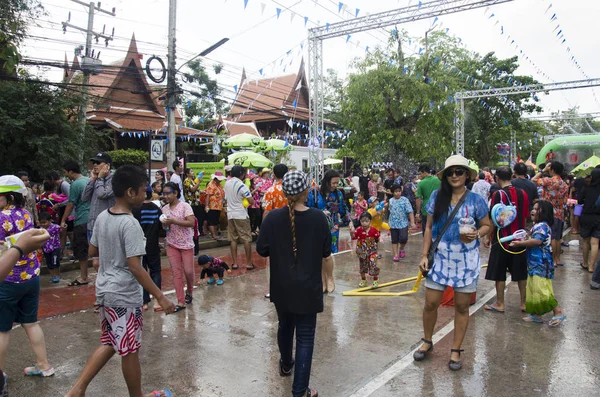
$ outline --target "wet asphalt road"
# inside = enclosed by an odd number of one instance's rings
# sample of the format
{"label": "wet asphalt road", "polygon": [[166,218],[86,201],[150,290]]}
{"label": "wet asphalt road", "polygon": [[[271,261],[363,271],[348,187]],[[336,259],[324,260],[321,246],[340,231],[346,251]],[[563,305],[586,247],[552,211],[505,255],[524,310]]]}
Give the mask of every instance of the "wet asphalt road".
{"label": "wet asphalt road", "polygon": [[[422,336],[421,311],[424,300],[424,286],[414,295],[399,297],[343,297],[342,291],[358,288],[358,262],[353,252],[343,252],[335,257],[336,291],[325,298],[325,312],[319,315],[311,382],[321,396],[456,396],[600,396],[600,355],[598,348],[600,324],[597,308],[600,301],[600,291],[589,290],[590,274],[580,269],[581,249],[569,246],[562,257],[566,267],[557,269],[554,284],[556,298],[567,313],[568,320],[558,328],[523,322],[516,283],[509,284],[506,299],[506,314],[496,314],[479,309],[473,313],[463,348],[463,370],[453,374],[447,368],[452,332],[436,343],[434,352],[425,362],[415,363],[409,357]],[[150,311],[145,313],[143,344],[140,354],[145,392],[169,387],[176,396],[291,396],[291,379],[278,376],[277,321],[273,305],[262,297],[267,290],[266,269],[227,279],[223,286],[200,286],[194,295],[194,303],[185,311],[168,316]],[[32,364],[33,355],[23,330],[17,328],[12,332],[6,371],[9,375],[10,396],[63,396],[76,379],[92,351],[99,343],[100,327],[98,317],[90,309],[68,313],[67,306],[62,314],[40,320],[46,337],[49,358],[57,371],[54,377],[43,379],[25,378],[21,369]],[[380,263],[382,283],[418,274],[416,261],[420,254],[422,236],[412,236],[407,247],[407,257],[399,264],[392,263],[389,240],[383,244],[383,259]],[[87,396],[128,396],[118,358],[114,357],[89,386]],[[440,308],[436,332],[451,322],[454,308]],[[479,285],[476,307],[480,306],[482,298],[494,288],[493,283],[483,280],[484,269]],[[228,255],[228,250],[222,248],[209,251],[212,256]],[[412,283],[389,288],[393,291],[410,289]],[[487,263],[487,251],[482,249],[483,263]]]}

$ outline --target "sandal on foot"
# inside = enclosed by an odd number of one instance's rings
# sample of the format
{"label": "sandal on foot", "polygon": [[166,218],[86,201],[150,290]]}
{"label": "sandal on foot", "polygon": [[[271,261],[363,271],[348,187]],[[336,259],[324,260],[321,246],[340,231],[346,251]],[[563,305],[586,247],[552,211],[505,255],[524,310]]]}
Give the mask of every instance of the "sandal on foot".
{"label": "sandal on foot", "polygon": [[193,300],[193,299],[192,295],[186,294],[185,296],[185,300],[186,304],[191,304]]}
{"label": "sandal on foot", "polygon": [[306,392],[306,397],[318,397],[318,391],[309,387]]}
{"label": "sandal on foot", "polygon": [[47,377],[51,376],[55,374],[55,371],[53,367],[48,368],[50,369],[44,370],[40,370],[37,365],[34,366],[25,368],[24,370],[24,374],[28,376],[34,376]]}
{"label": "sandal on foot", "polygon": [[250,266],[246,266],[246,270],[252,270],[256,269],[256,266],[253,264],[248,265]]}
{"label": "sandal on foot", "polygon": [[496,306],[486,304],[485,306],[484,304],[484,310],[490,311],[496,313],[504,313],[506,312],[495,307]]}
{"label": "sandal on foot", "polygon": [[89,281],[84,282],[80,281],[77,279],[75,279],[75,280],[69,283],[68,286],[81,286],[89,284]]}
{"label": "sandal on foot", "polygon": [[281,359],[280,360],[279,362],[280,376],[285,377],[291,376],[293,372],[294,363],[293,359],[290,365],[285,365]]}
{"label": "sandal on foot", "polygon": [[239,269],[239,265],[237,264],[232,264],[231,268],[234,270],[235,270]]}
{"label": "sandal on foot", "polygon": [[179,305],[179,304],[175,306],[174,312],[176,312],[186,309],[186,306],[182,305]]}
{"label": "sandal on foot", "polygon": [[429,344],[431,346],[426,350],[417,350],[413,353],[413,357],[414,361],[423,361],[433,350],[433,343],[431,340],[427,340],[423,338],[421,340],[425,343]]}
{"label": "sandal on foot", "polygon": [[172,397],[172,393],[169,389],[165,389],[160,391],[156,390],[151,392],[155,397],[162,397],[161,394],[164,394],[165,397]]}
{"label": "sandal on foot", "polygon": [[[449,361],[448,365],[450,370],[455,371],[461,370],[462,368],[462,364],[461,360],[457,361],[453,360],[449,360]],[[460,354],[465,350],[461,349],[451,349],[451,352],[454,352],[459,353],[459,358],[460,356]]]}
{"label": "sandal on foot", "polygon": [[585,270],[588,270],[588,266],[586,266],[582,263],[580,263],[580,267]]}
{"label": "sandal on foot", "polygon": [[154,306],[154,312],[161,312],[165,310],[160,306]]}
{"label": "sandal on foot", "polygon": [[555,327],[559,325],[565,320],[566,320],[566,315],[562,314],[564,315],[554,316],[553,316],[549,323],[550,326]]}
{"label": "sandal on foot", "polygon": [[535,316],[531,314],[527,315],[529,316],[523,318],[523,321],[528,322],[541,323],[539,324],[543,323],[543,321],[542,319]]}

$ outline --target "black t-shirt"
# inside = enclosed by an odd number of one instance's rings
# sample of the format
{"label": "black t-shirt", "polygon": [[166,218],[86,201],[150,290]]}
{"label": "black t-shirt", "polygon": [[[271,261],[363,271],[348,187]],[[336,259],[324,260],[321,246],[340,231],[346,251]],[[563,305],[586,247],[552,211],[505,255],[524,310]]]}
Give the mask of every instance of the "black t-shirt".
{"label": "black t-shirt", "polygon": [[530,208],[533,208],[534,201],[538,199],[538,192],[536,184],[529,180],[520,178],[516,178],[511,181],[512,185],[521,189],[527,194],[529,200]]}
{"label": "black t-shirt", "polygon": [[[582,214],[588,215],[592,215],[596,216],[600,215],[600,185],[589,185],[584,188],[579,196],[578,200],[578,204],[582,204],[584,205]],[[582,216],[582,223],[584,217]]]}
{"label": "black t-shirt", "polygon": [[500,190],[500,186],[497,183],[493,182],[495,183],[491,183],[490,187],[489,196],[490,197],[496,192],[499,190]]}
{"label": "black t-shirt", "polygon": [[[384,189],[387,190],[391,191],[391,189],[394,184],[394,178],[390,179],[389,178],[384,181]],[[393,196],[393,194],[386,193],[386,196],[388,200],[392,198]]]}
{"label": "black t-shirt", "polygon": [[141,207],[133,210],[133,214],[140,224],[146,238],[146,250],[147,254],[153,254],[160,252],[159,241],[159,235],[161,228],[161,223],[159,218],[162,213],[161,209],[155,203],[149,202],[151,203],[143,203]]}
{"label": "black t-shirt", "polygon": [[311,208],[305,211],[295,213],[295,225],[297,253],[297,260],[294,264],[292,237],[288,206],[270,212],[263,221],[256,245],[256,249],[259,255],[270,258],[270,296],[278,311],[301,314],[318,313],[323,311],[322,270],[322,259],[331,256],[331,235],[329,226],[325,215],[319,210]]}
{"label": "black t-shirt", "polygon": [[582,193],[586,186],[585,183],[585,179],[583,178],[576,178],[573,183],[575,197],[574,198],[578,200],[580,199]]}
{"label": "black t-shirt", "polygon": [[362,175],[360,176],[359,177],[359,185],[360,191],[367,193],[368,191],[368,183],[370,179],[370,178],[367,174],[367,176]]}

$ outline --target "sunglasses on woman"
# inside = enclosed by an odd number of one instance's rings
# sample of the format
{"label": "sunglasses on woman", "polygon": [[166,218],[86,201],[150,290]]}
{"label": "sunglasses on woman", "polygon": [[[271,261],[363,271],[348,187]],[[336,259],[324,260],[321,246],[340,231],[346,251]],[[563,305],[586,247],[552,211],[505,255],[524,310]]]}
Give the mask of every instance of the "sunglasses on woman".
{"label": "sunglasses on woman", "polygon": [[451,169],[446,171],[446,177],[450,177],[454,175],[460,177],[464,175],[465,175],[466,171],[464,168],[454,168],[456,169]]}

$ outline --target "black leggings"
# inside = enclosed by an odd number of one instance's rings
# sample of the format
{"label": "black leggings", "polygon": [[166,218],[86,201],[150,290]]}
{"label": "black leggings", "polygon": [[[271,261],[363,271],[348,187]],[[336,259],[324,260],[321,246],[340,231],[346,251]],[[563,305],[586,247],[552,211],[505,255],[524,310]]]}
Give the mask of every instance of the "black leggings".
{"label": "black leggings", "polygon": [[200,205],[198,206],[192,206],[192,208],[194,215],[198,221],[198,229],[200,234],[204,233],[203,232],[203,224],[206,219],[205,207],[204,205]]}
{"label": "black leggings", "polygon": [[258,228],[260,228],[262,221],[262,208],[248,208],[248,214],[250,219],[251,227],[251,232],[255,232]]}

